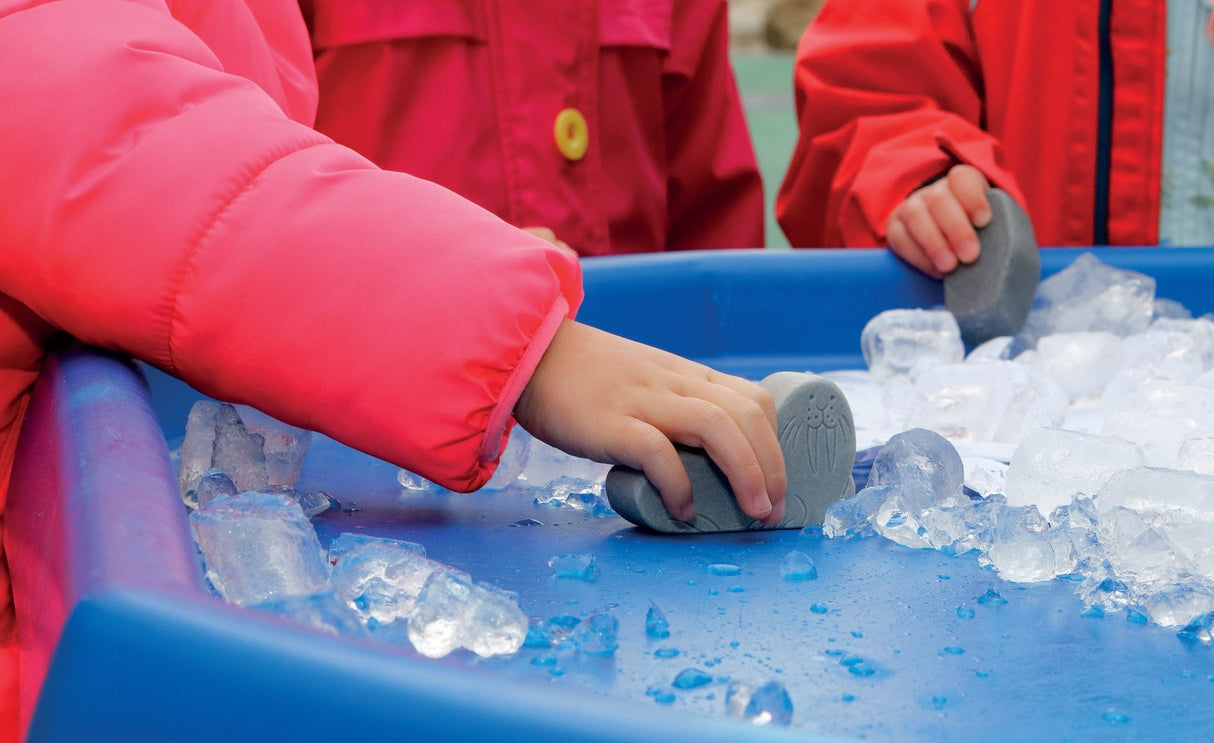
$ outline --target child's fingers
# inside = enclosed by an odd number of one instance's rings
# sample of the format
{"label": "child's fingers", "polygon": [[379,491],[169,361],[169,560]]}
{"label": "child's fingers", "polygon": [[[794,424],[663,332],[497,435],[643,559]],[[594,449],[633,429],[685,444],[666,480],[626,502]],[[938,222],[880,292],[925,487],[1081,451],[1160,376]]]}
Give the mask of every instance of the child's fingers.
{"label": "child's fingers", "polygon": [[[730,449],[726,454],[740,453],[748,449],[752,452],[762,478],[762,491],[745,491],[733,488],[743,510],[753,517],[770,522],[781,520],[783,514],[787,483],[783,454],[777,434],[775,406],[770,394],[759,385],[742,379],[714,373],[705,382],[690,384],[686,391],[692,398],[700,398],[718,407],[727,413],[745,438],[735,449]],[[693,445],[702,446],[729,477],[731,470],[709,447],[708,438],[723,429],[710,425],[701,428],[701,442]],[[751,465],[748,459],[736,466],[743,467]]]}
{"label": "child's fingers", "polygon": [[902,221],[895,217],[891,217],[886,229],[888,245],[891,251],[900,258],[918,270],[929,276],[939,279],[943,276],[915,240],[911,237]]}
{"label": "child's fingers", "polygon": [[758,405],[774,431],[777,421],[775,403],[767,389],[755,382],[707,368],[707,381],[713,384],[724,386],[745,397]]}
{"label": "child's fingers", "polygon": [[947,274],[956,268],[958,260],[940,227],[936,223],[929,204],[921,191],[908,198],[903,207],[899,207],[900,218],[910,237],[919,247],[940,274]]}
{"label": "child's fingers", "polygon": [[[760,459],[751,440],[726,408],[701,397],[688,397],[671,394],[652,401],[646,412],[647,420],[672,440],[685,445],[702,448],[725,475],[741,508],[747,515],[760,520],[768,519],[773,514],[773,505]],[[768,428],[768,435],[774,439],[774,433]],[[777,460],[782,466],[782,456]],[[664,502],[667,494],[663,491]]]}
{"label": "child's fingers", "polygon": [[674,518],[683,521],[691,521],[696,516],[691,485],[687,472],[673,444],[666,434],[650,423],[634,418],[627,418],[619,428],[614,441],[606,442],[615,462],[642,471],[658,490],[668,513]]}
{"label": "child's fingers", "polygon": [[932,191],[932,197],[927,201],[933,223],[942,236],[949,251],[953,253],[957,261],[964,264],[972,263],[978,259],[980,251],[980,244],[969,214],[958,199],[949,191]]}
{"label": "child's fingers", "polygon": [[989,223],[992,216],[991,208],[986,195],[990,185],[985,175],[975,167],[967,165],[958,165],[950,169],[947,178],[949,190],[967,214],[971,223],[976,227],[984,227]]}

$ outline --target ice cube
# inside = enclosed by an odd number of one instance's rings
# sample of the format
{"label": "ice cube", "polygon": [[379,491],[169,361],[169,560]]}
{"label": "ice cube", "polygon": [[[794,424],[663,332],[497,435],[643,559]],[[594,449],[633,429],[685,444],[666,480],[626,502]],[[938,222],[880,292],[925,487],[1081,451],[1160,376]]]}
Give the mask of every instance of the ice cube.
{"label": "ice cube", "polygon": [[232,479],[218,468],[211,468],[204,472],[197,482],[196,489],[187,492],[187,505],[195,509],[206,505],[212,500],[220,495],[231,496],[236,496],[239,491]]}
{"label": "ice cube", "polygon": [[521,648],[528,632],[529,620],[518,606],[516,594],[479,581],[473,588],[470,598],[470,605],[465,616],[465,625],[461,637],[461,645],[481,657],[512,655]]}
{"label": "ice cube", "polygon": [[1059,333],[1041,338],[1037,343],[1036,352],[1027,363],[1055,381],[1072,402],[1096,402],[1113,376],[1128,365],[1122,339],[1112,333],[1100,331]]}
{"label": "ice cube", "polygon": [[184,441],[181,447],[179,470],[179,486],[183,497],[197,488],[198,481],[207,470],[217,468],[229,476],[240,491],[265,491],[269,485],[269,477],[265,459],[264,442],[261,436],[250,432],[243,423],[234,405],[208,400],[195,402],[188,417]]}
{"label": "ice cube", "polygon": [[597,611],[592,613],[583,621],[578,624],[573,633],[574,642],[582,653],[594,656],[608,656],[613,655],[618,647],[618,619],[608,611]]}
{"label": "ice cube", "polygon": [[1031,432],[1016,450],[1009,464],[1004,494],[1009,506],[1035,505],[1044,516],[1059,506],[1069,504],[1076,495],[1093,496],[1115,471],[1143,464],[1143,455],[1138,445],[1116,437],[1100,436],[1059,429],[1042,428]]}
{"label": "ice cube", "polygon": [[191,514],[190,523],[205,563],[207,577],[220,595],[229,602],[241,605],[259,604],[272,599],[316,593],[329,587],[329,564],[311,523],[295,500],[285,494],[246,492],[235,496],[218,496]]}
{"label": "ice cube", "polygon": [[963,493],[964,467],[955,446],[938,433],[920,428],[915,428],[897,434],[878,452],[872,466],[866,487],[892,486],[902,491],[903,497],[918,498],[909,494],[913,490],[920,491],[925,502],[944,506],[965,505],[969,500]]}
{"label": "ice cube", "polygon": [[1030,343],[1050,334],[1091,331],[1106,331],[1122,337],[1146,329],[1154,314],[1155,279],[1137,272],[1114,268],[1102,262],[1091,253],[1084,253],[1063,270],[1045,279],[1040,283],[1022,335],[1030,339]]}
{"label": "ice cube", "polygon": [[532,438],[529,447],[529,452],[525,468],[521,476],[530,487],[541,488],[562,477],[567,477],[597,483],[605,482],[610,465],[572,456],[538,439]]}
{"label": "ice cube", "polygon": [[467,622],[466,616],[468,612],[473,592],[472,580],[467,574],[451,569],[442,569],[432,573],[426,581],[409,615],[407,629],[409,641],[420,654],[433,658],[444,657],[461,646]]}
{"label": "ice cube", "polygon": [[726,712],[727,716],[746,720],[757,726],[789,726],[793,715],[793,704],[785,687],[780,681],[770,681],[758,686],[744,680],[735,680],[730,682],[726,695]]}
{"label": "ice cube", "polygon": [[263,450],[269,486],[293,488],[299,479],[301,468],[312,440],[312,432],[282,422],[252,407],[245,405],[236,405],[236,409],[246,429],[252,434],[261,436],[263,443]]}
{"label": "ice cube", "polygon": [[373,628],[408,617],[429,577],[446,566],[428,559],[422,546],[411,542],[344,533],[332,540],[328,557],[333,566],[331,580],[336,592]]}
{"label": "ice cube", "polygon": [[925,363],[948,364],[958,363],[964,359],[964,348],[956,318],[947,310],[893,309],[878,314],[867,323],[861,334],[861,348],[868,368],[874,379],[882,381],[894,376],[908,374],[916,364]]}
{"label": "ice cube", "polygon": [[914,388],[907,419],[916,426],[929,429],[955,442],[991,442],[1017,444],[1033,428],[1061,425],[1067,412],[1068,397],[1054,380],[1030,367],[1007,361],[969,361],[959,364],[934,366],[918,370],[912,375]]}
{"label": "ice cube", "polygon": [[1179,454],[1178,468],[1207,475],[1214,475],[1214,437],[1197,437],[1187,439],[1183,442]]}
{"label": "ice cube", "polygon": [[853,496],[836,502],[828,507],[824,518],[823,533],[827,538],[862,537],[874,535],[873,520],[883,504],[896,489],[888,486],[864,487]]}
{"label": "ice cube", "polygon": [[993,567],[1003,579],[1014,582],[1035,582],[1053,579],[1057,574],[1054,546],[1049,536],[1049,525],[1037,509],[1030,506],[1002,508],[994,520],[989,545],[984,555],[979,558],[979,565]]}
{"label": "ice cube", "polygon": [[998,493],[1004,493],[1008,467],[1007,463],[986,457],[970,456],[963,456],[962,460],[964,471],[964,487],[980,497],[985,497]]}

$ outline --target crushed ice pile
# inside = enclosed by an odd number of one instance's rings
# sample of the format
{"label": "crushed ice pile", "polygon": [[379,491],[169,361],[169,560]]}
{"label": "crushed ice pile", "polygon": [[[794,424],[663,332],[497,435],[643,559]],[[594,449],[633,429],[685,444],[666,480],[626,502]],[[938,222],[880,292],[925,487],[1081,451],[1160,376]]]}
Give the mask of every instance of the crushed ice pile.
{"label": "crushed ice pile", "polygon": [[438,658],[462,647],[483,657],[512,654],[522,646],[529,624],[512,593],[474,580],[464,572],[427,558],[423,547],[409,542],[342,533],[324,549],[309,518],[335,505],[324,493],[299,494],[293,490],[311,434],[275,421],[254,410],[205,400],[192,409],[180,454],[179,483],[185,504],[193,509],[189,521],[203,559],[209,584],[227,602],[282,615],[323,631],[368,636]]}
{"label": "crushed ice pile", "polygon": [[966,353],[955,321],[945,310],[893,309],[871,319],[861,338],[868,370],[830,373],[852,402],[859,443],[872,468],[865,488],[829,509],[823,531],[831,538],[878,534],[906,546],[957,554],[975,551],[980,562],[1011,582],[1072,579],[1087,612],[1126,611],[1131,618],[1200,630],[1214,623],[1214,323],[1210,316],[1195,318],[1182,305],[1156,296],[1152,277],[1109,266],[1085,253],[1068,267],[1041,282],[1025,328],[1018,337],[995,339]]}

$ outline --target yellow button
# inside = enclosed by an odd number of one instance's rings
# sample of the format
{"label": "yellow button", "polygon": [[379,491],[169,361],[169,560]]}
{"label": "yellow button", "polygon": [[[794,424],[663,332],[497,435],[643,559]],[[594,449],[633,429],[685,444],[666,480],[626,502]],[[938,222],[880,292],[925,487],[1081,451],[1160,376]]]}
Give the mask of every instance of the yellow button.
{"label": "yellow button", "polygon": [[572,161],[577,161],[583,158],[587,150],[589,137],[588,126],[586,120],[581,112],[574,108],[567,108],[560,111],[555,119],[554,130],[555,141],[558,149],[566,158]]}

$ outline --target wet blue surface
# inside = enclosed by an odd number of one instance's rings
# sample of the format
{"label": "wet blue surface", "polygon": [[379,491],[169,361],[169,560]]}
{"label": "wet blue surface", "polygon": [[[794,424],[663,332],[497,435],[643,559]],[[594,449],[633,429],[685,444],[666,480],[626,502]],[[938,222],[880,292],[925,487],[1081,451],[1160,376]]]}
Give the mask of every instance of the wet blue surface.
{"label": "wet blue surface", "polygon": [[[303,484],[324,489],[357,511],[330,510],[315,521],[323,542],[346,530],[419,542],[431,557],[517,593],[521,608],[535,620],[609,610],[619,619],[618,648],[612,658],[526,647],[514,658],[482,660],[465,653],[450,660],[584,694],[661,705],[696,717],[724,718],[728,680],[782,681],[793,702],[792,728],[840,737],[909,740],[1184,740],[1214,728],[1214,648],[1184,643],[1172,629],[1128,621],[1124,612],[1086,618],[1072,583],[1011,584],[977,565],[975,557],[906,549],[880,538],[833,540],[793,531],[659,537],[619,520],[533,504],[534,494],[521,487],[495,493],[401,495],[393,467],[321,439],[305,464]],[[593,581],[556,577],[547,562],[556,554],[593,553],[600,575]],[[808,554],[818,568],[818,579],[789,581],[780,577],[781,562],[794,549]],[[654,604],[666,615],[671,636],[658,639],[646,635],[646,614]],[[710,675],[711,683],[679,689],[675,677],[689,667]],[[514,526],[526,518],[542,525]],[[738,574],[717,568],[736,564]]]}

